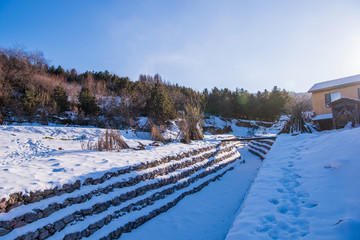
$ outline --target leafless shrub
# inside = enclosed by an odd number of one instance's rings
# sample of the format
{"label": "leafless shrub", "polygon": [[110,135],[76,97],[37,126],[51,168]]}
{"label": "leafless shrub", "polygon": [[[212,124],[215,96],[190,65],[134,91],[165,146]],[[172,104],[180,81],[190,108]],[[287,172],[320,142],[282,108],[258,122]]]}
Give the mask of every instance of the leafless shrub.
{"label": "leafless shrub", "polygon": [[32,84],[39,88],[46,90],[47,92],[51,92],[59,83],[65,83],[65,79],[57,77],[52,77],[45,75],[36,74],[32,76],[31,80],[31,84]]}
{"label": "leafless shrub", "polygon": [[289,119],[287,123],[281,131],[280,133],[297,133],[302,132],[300,133],[307,132],[312,132],[312,130],[306,120],[305,121],[306,117],[305,113],[309,108],[308,104],[306,101],[298,100],[291,103],[290,103],[287,109]]}
{"label": "leafless shrub", "polygon": [[165,142],[165,140],[162,134],[162,129],[165,127],[161,126],[159,127],[155,125],[152,125],[150,128],[150,133],[153,140],[156,141]]}
{"label": "leafless shrub", "polygon": [[[101,134],[96,143],[89,140],[86,145],[86,149],[90,150],[107,151],[121,151],[121,149],[128,149],[129,147],[126,143],[122,138],[121,133],[118,131],[106,129],[105,133]],[[82,148],[85,148],[84,143],[82,143]]]}

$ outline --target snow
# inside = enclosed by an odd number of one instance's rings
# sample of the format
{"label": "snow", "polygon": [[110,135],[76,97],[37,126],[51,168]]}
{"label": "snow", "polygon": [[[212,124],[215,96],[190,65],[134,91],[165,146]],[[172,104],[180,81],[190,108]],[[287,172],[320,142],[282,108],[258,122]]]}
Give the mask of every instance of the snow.
{"label": "snow", "polygon": [[[257,135],[264,135],[271,134],[269,135],[277,134],[283,127],[285,122],[281,121],[272,125],[272,126],[267,128],[259,125],[257,122],[258,121],[239,119],[231,119],[223,118],[215,116],[207,116],[204,122],[204,127],[214,127],[217,129],[224,129],[231,126],[231,131],[226,135],[233,135],[241,137],[247,137]],[[251,127],[240,126],[236,126],[237,123],[248,125]],[[263,122],[268,124],[270,122]],[[206,134],[210,134],[208,131]]]}
{"label": "snow", "polygon": [[227,240],[240,239],[360,239],[360,177],[358,172],[360,168],[360,138],[360,128],[346,130],[338,130],[293,136],[287,135],[280,135],[268,154],[250,191],[233,225],[226,238]]}
{"label": "snow", "polygon": [[[249,152],[247,146],[238,150],[246,164],[240,164],[238,160],[215,173],[211,174],[141,210],[128,212],[122,217],[114,220],[89,237],[91,239],[99,239],[123,225],[175,199],[183,193],[199,186],[216,175],[235,167],[217,181],[211,183],[199,192],[185,197],[177,205],[147,222],[131,232],[122,235],[120,239],[207,239],[211,240],[224,239],[360,239],[360,176],[358,172],[360,168],[360,128],[350,128],[345,129],[295,135],[280,134],[263,162]],[[136,164],[153,161],[169,155],[173,155],[216,144],[222,139],[233,138],[232,134],[222,135],[206,135],[204,141],[194,141],[189,145],[174,143],[153,147],[146,133],[122,130],[121,133],[125,141],[132,147],[136,147],[140,142],[146,146],[146,150],[136,151],[131,149],[118,152],[104,152],[83,150],[81,142],[95,141],[105,129],[56,126],[17,125],[0,126],[0,199],[18,191],[28,192],[50,188],[78,180],[83,181],[89,177],[95,178],[100,177],[106,172],[113,171]],[[0,214],[0,221],[6,221],[56,202],[63,202],[66,198],[79,196],[123,179],[128,179],[142,173],[175,164],[171,161],[156,167],[115,176],[102,184],[83,186],[78,190],[13,209],[7,213]],[[134,186],[116,189],[104,195],[94,196],[88,201],[81,204],[82,209],[113,198],[132,189],[180,174],[188,168],[183,168],[157,178],[143,181]],[[75,211],[80,206],[72,205],[44,218],[17,229],[0,239],[12,239],[39,226],[56,221]],[[66,234],[74,232],[100,220],[116,209],[111,206],[102,213],[87,216],[82,220],[76,221],[61,231],[54,234],[50,239],[62,239]],[[270,128],[259,128],[253,135],[271,136],[277,133],[285,122],[281,121]],[[143,199],[160,190],[156,189],[124,202],[124,206]],[[218,164],[200,170],[174,184],[178,184],[218,165]],[[219,118],[214,118],[214,123],[225,124],[235,126],[236,120],[225,123]],[[166,134],[173,136],[178,130],[174,127]],[[240,156],[236,155],[224,161],[229,161]],[[207,159],[196,164],[206,164]],[[187,161],[186,157],[178,161]],[[171,184],[161,188],[170,188]]]}
{"label": "snow", "polygon": [[82,143],[86,144],[89,140],[94,142],[105,129],[56,126],[47,127],[34,125],[26,126],[5,125],[0,127],[0,198],[7,198],[10,194],[21,191],[26,194],[32,191],[48,189],[78,180],[83,181],[88,177],[96,178],[100,177],[108,171],[115,171],[122,168],[148,161],[152,161],[168,155],[174,155],[215,144],[220,142],[211,139],[206,141],[193,142],[189,145],[176,143],[154,147],[148,146],[154,141],[139,138],[135,133],[129,130],[122,130],[121,132],[124,139],[130,147],[135,147],[139,145],[139,142],[147,146],[145,151],[137,151],[130,149],[123,150],[120,152],[105,152],[93,151],[82,149]]}
{"label": "snow", "polygon": [[338,86],[354,83],[360,83],[360,74],[352,76],[337,79],[328,81],[317,83],[310,88],[308,92],[312,92],[323,89],[334,87],[340,87]]}
{"label": "snow", "polygon": [[324,114],[318,115],[311,119],[314,121],[328,119],[332,119],[332,113],[328,113],[330,114]]}
{"label": "snow", "polygon": [[144,224],[130,233],[123,234],[120,238],[126,240],[149,239],[166,240],[170,239],[175,240],[193,239],[200,240],[213,240],[224,239],[253,181],[262,163],[259,159],[244,149],[238,149],[243,159],[247,160],[245,164],[236,163],[234,170],[228,172],[218,181],[211,183],[198,193],[188,196],[178,203],[175,207]]}

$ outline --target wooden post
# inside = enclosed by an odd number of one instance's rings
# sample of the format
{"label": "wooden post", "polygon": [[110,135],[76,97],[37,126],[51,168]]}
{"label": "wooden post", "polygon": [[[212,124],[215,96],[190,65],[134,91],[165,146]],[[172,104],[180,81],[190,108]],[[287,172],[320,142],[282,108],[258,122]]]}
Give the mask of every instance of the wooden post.
{"label": "wooden post", "polygon": [[347,104],[348,103],[344,102],[344,111],[346,118],[346,123],[347,125],[349,121],[349,117],[348,114],[349,116],[347,109]]}
{"label": "wooden post", "polygon": [[332,113],[332,117],[333,129],[336,129],[336,119],[335,112],[333,106],[331,106]]}

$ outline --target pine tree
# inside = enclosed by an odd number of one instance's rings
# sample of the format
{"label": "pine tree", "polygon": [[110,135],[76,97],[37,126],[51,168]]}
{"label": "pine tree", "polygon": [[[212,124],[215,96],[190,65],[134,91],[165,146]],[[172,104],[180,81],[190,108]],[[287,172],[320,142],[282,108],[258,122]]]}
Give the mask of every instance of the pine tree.
{"label": "pine tree", "polygon": [[155,119],[161,122],[165,122],[166,121],[172,119],[176,117],[176,110],[174,104],[172,100],[166,93],[164,89],[160,83],[156,83],[152,90],[150,98],[147,104],[147,106],[148,114]]}
{"label": "pine tree", "polygon": [[23,105],[25,113],[25,114],[29,116],[34,114],[38,107],[39,102],[35,91],[33,88],[29,88],[29,89],[25,91],[25,95],[23,99]]}
{"label": "pine tree", "polygon": [[98,113],[99,109],[98,104],[97,106],[96,100],[92,93],[90,89],[86,87],[82,87],[78,97],[79,102],[79,106],[82,111],[87,115],[92,115]]}
{"label": "pine tree", "polygon": [[55,87],[51,96],[51,98],[55,101],[56,105],[57,112],[60,113],[61,113],[68,110],[69,109],[69,105],[68,96],[66,91],[63,86],[60,85]]}

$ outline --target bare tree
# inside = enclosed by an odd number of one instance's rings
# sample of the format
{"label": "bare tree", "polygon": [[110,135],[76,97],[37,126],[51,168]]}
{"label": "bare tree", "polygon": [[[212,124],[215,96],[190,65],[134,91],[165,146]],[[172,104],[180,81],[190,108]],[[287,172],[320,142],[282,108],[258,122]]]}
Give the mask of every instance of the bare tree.
{"label": "bare tree", "polygon": [[280,133],[296,133],[313,132],[313,128],[310,126],[306,120],[307,117],[305,113],[307,112],[309,108],[309,102],[303,99],[298,99],[293,101],[288,105],[287,110],[288,115],[289,119],[287,123],[281,131]]}

